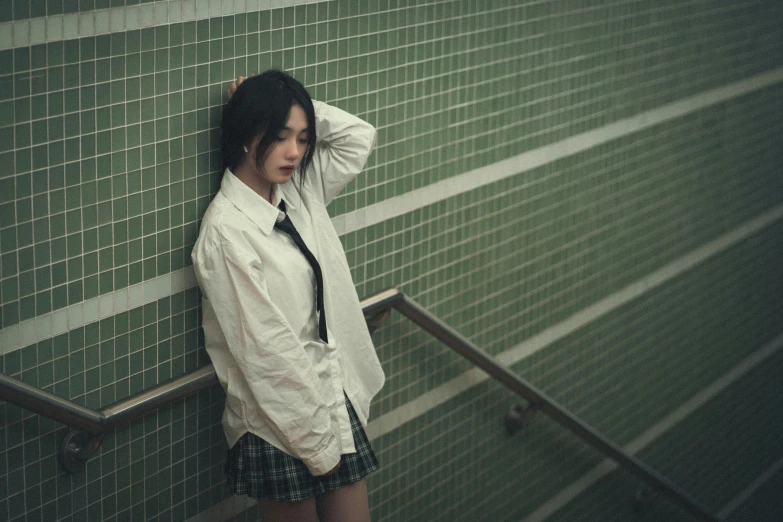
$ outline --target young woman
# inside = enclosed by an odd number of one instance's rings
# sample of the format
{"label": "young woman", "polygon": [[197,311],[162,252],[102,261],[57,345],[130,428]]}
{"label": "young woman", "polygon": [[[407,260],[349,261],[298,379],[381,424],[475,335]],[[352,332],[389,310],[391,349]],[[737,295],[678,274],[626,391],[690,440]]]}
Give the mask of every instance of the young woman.
{"label": "young woman", "polygon": [[366,326],[342,246],[325,207],[362,169],[374,145],[375,131],[371,125],[341,110],[312,100],[300,82],[278,70],[232,82],[222,121],[222,151],[225,168],[220,189],[204,215],[192,260],[203,295],[203,326],[207,350],[226,394],[223,424],[230,450],[225,464],[230,491],[258,499],[263,521],[368,522],[369,514],[365,476],[379,467],[364,430],[372,397],[379,391],[385,379]]}

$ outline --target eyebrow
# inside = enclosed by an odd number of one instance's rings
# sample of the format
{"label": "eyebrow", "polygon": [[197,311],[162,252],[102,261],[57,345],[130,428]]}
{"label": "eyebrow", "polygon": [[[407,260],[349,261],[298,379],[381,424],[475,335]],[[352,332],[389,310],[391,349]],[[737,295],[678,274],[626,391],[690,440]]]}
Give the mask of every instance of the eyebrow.
{"label": "eyebrow", "polygon": [[[300,133],[300,134],[304,132],[309,132],[309,127],[305,128],[298,132]],[[295,130],[287,126],[286,126],[282,129],[285,130],[289,131],[293,131]]]}

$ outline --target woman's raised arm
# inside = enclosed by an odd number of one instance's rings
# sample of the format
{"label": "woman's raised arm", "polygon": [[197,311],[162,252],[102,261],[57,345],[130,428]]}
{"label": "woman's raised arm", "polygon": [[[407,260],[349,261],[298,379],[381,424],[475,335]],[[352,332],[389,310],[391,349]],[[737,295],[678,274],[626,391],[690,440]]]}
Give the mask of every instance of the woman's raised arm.
{"label": "woman's raised arm", "polygon": [[313,100],[316,118],[317,141],[312,170],[307,175],[315,187],[323,196],[324,204],[328,204],[340,191],[362,171],[375,144],[376,132],[373,126],[357,117],[325,103]]}

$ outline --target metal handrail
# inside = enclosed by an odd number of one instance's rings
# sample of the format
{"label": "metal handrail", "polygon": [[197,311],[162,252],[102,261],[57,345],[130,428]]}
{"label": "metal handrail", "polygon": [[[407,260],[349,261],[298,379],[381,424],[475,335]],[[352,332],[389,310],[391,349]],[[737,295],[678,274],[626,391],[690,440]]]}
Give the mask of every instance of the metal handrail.
{"label": "metal handrail", "polygon": [[98,450],[105,432],[123,423],[140,417],[165,405],[204,389],[218,382],[213,366],[209,364],[195,371],[165,382],[97,411],[85,407],[74,402],[52,394],[0,373],[0,399],[17,405],[44,416],[78,429],[69,433],[62,442],[59,453],[61,462],[68,471],[74,472],[82,470],[89,457]]}
{"label": "metal handrail", "polygon": [[667,494],[675,501],[687,510],[704,520],[715,521],[721,520],[673,483],[615,444],[529,383],[498,363],[466,338],[414,301],[403,295],[401,300],[393,305],[398,311],[478,367],[485,371],[488,375],[528,401],[533,408],[546,414],[556,422],[592,447],[615,461],[656,489]]}
{"label": "metal handrail", "polygon": [[[466,338],[397,289],[390,289],[362,301],[362,308],[371,330],[377,327],[389,314],[392,307],[508,388],[529,402],[533,410],[542,412],[586,443],[607,456],[703,520],[716,521],[720,519],[670,481],[612,442],[530,384],[498,363]],[[190,373],[166,382],[96,412],[0,373],[0,398],[81,430],[66,437],[61,448],[60,457],[67,470],[76,471],[98,449],[104,432],[118,425],[143,415],[173,401],[218,383],[212,364]]]}
{"label": "metal handrail", "polygon": [[138,394],[97,411],[85,407],[27,384],[4,374],[0,374],[0,399],[16,404],[29,410],[81,430],[90,435],[96,435],[155,410],[162,406],[219,382],[211,364],[195,371],[148,389]]}

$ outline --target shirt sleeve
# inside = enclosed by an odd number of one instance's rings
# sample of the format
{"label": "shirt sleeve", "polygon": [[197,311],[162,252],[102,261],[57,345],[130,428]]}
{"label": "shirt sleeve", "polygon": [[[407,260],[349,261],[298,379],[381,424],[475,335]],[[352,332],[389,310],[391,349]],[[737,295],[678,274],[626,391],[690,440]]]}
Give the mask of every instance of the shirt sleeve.
{"label": "shirt sleeve", "polygon": [[339,442],[331,427],[330,415],[326,404],[317,389],[318,378],[300,341],[268,294],[261,261],[256,256],[232,242],[223,241],[214,244],[209,252],[202,252],[194,266],[200,286],[210,301],[239,371],[246,381],[261,413],[291,454],[303,461],[313,475],[322,475],[334,468],[340,460]]}
{"label": "shirt sleeve", "polygon": [[306,175],[309,180],[305,183],[312,183],[314,191],[323,197],[324,204],[328,204],[341,190],[361,172],[375,144],[376,132],[373,126],[357,117],[335,107],[313,100],[315,110],[317,142],[313,160],[313,169]]}

